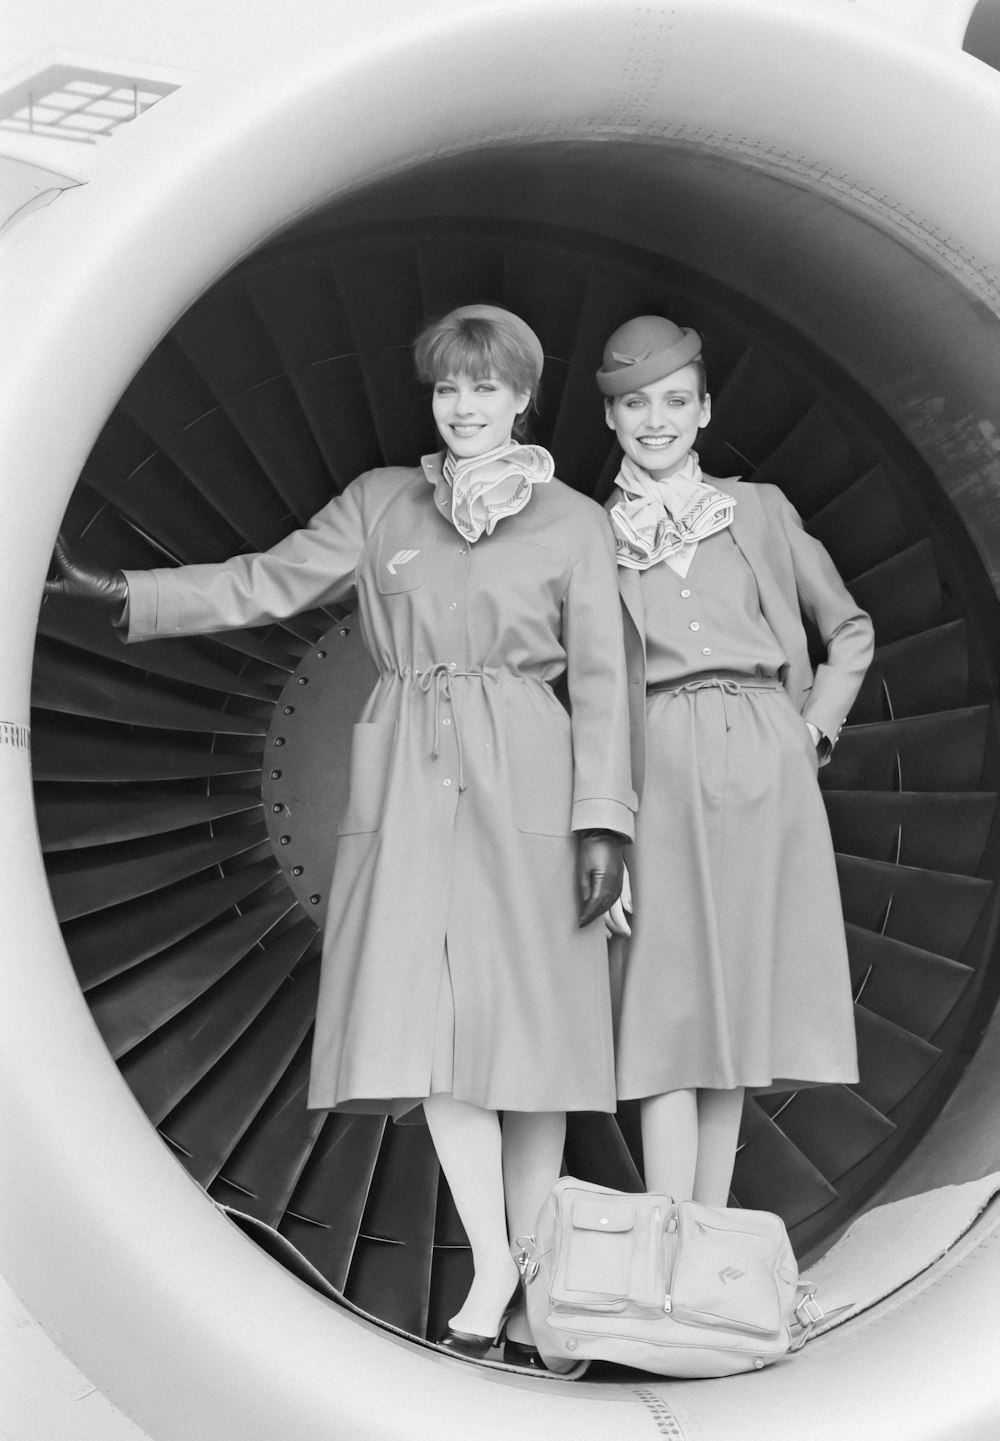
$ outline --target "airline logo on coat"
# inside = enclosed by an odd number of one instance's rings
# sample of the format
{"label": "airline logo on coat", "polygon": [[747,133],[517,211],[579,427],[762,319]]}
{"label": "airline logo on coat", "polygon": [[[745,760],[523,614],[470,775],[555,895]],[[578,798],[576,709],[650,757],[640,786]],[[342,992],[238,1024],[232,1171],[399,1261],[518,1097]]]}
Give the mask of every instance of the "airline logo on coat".
{"label": "airline logo on coat", "polygon": [[397,566],[401,566],[407,564],[419,554],[419,550],[409,550],[405,549],[397,551],[393,557],[387,563],[387,569],[391,575],[395,576],[397,573]]}

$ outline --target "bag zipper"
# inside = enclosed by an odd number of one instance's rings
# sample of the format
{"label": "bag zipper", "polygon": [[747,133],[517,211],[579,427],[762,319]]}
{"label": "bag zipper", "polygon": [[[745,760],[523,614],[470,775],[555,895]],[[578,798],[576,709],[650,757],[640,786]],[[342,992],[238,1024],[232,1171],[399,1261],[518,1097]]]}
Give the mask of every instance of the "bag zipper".
{"label": "bag zipper", "polygon": [[[673,1211],[669,1218],[664,1232],[665,1236],[677,1235],[678,1227],[678,1219],[676,1211]],[[664,1295],[664,1312],[668,1315],[672,1313],[672,1300],[671,1291],[667,1289]],[[672,1255],[669,1267],[666,1263],[666,1257],[664,1257],[664,1273],[668,1280],[668,1286],[672,1277],[674,1257]],[[674,1244],[674,1250],[676,1250],[676,1244]]]}

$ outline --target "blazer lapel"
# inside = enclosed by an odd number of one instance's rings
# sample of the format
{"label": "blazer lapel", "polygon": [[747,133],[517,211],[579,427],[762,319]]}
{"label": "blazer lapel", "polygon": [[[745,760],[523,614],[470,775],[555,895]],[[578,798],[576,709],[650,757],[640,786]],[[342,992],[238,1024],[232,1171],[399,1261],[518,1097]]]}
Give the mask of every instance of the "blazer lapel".
{"label": "blazer lapel", "polygon": [[644,613],[639,572],[631,568],[618,567],[619,590],[622,602],[624,639],[626,658],[630,723],[630,742],[633,786],[638,796],[642,793],[645,765],[645,634]]}
{"label": "blazer lapel", "polygon": [[[757,581],[763,613],[773,627],[774,621],[770,612],[773,608],[775,597],[781,598],[780,588],[767,555],[767,542],[768,534],[756,503],[757,499],[749,485],[743,485],[740,495],[733,495],[737,501],[731,526],[732,537],[752,570]],[[725,493],[734,494],[735,488],[731,486]]]}
{"label": "blazer lapel", "polygon": [[761,611],[786,655],[788,664],[782,675],[784,684],[798,707],[811,681],[811,674],[804,645],[804,637],[792,579],[791,600],[796,601],[796,609],[792,609],[788,589],[775,566],[768,522],[752,483],[742,483],[737,487],[719,487],[738,499],[730,532],[735,542],[749,564],[757,582]]}
{"label": "blazer lapel", "polygon": [[618,571],[619,589],[627,619],[634,627],[644,659],[645,645],[645,634],[644,613],[639,572],[633,568],[619,566]]}
{"label": "blazer lapel", "polygon": [[[645,625],[639,572],[629,567],[619,566],[617,571],[620,595],[625,613],[626,648],[629,659],[630,677],[637,662],[641,667],[643,681],[645,665]],[[622,491],[616,486],[605,504],[605,511],[609,514],[615,503],[624,497]],[[638,642],[638,656],[635,655],[635,643]],[[629,633],[634,626],[634,634]]]}

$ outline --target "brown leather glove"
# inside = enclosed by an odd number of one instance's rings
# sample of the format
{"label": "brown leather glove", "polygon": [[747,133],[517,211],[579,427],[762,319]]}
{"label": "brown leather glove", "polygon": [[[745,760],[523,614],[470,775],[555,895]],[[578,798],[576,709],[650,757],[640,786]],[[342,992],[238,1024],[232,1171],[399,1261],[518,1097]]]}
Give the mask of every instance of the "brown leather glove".
{"label": "brown leather glove", "polygon": [[128,585],[124,572],[94,567],[80,561],[73,556],[64,536],[60,533],[54,546],[54,559],[58,574],[45,582],[44,594],[86,599],[104,605],[122,607],[128,598]]}
{"label": "brown leather glove", "polygon": [[621,893],[624,873],[623,847],[626,842],[623,837],[613,832],[594,830],[578,833],[577,880],[581,901],[578,926],[584,927],[609,910]]}

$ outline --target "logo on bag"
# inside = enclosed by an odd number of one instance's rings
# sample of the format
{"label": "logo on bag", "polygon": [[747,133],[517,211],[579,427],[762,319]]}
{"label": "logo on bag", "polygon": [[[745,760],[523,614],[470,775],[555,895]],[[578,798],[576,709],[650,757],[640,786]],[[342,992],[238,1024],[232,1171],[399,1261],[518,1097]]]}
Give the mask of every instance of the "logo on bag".
{"label": "logo on bag", "polygon": [[398,550],[395,555],[387,562],[387,569],[391,575],[395,576],[397,573],[397,566],[401,566],[407,564],[419,554],[419,550],[405,550]]}
{"label": "logo on bag", "polygon": [[732,1266],[728,1266],[718,1272],[719,1277],[724,1283],[736,1281],[743,1278],[747,1273]]}

